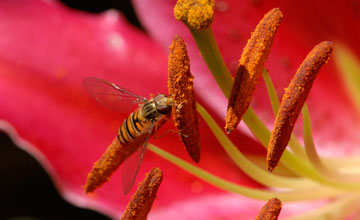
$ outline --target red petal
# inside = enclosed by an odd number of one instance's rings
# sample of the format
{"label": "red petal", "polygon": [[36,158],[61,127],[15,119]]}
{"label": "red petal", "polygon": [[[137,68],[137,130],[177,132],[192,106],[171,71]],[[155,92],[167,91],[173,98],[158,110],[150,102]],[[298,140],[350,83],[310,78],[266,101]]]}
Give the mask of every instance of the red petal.
{"label": "red petal", "polygon": [[[93,163],[97,160],[113,138],[125,115],[111,113],[103,108],[88,96],[82,86],[82,79],[88,76],[98,76],[114,82],[139,94],[146,96],[151,93],[165,92],[167,83],[167,50],[161,48],[141,32],[128,25],[118,13],[111,11],[96,16],[71,10],[51,1],[20,0],[15,2],[11,1],[0,1],[0,45],[0,116],[2,128],[6,130],[20,146],[31,153],[44,163],[62,194],[68,199],[78,205],[100,209],[118,219],[129,199],[122,196],[119,171],[92,197],[85,196],[82,188]],[[178,203],[185,203],[193,199],[217,194],[221,191],[201,181],[153,154],[149,151],[139,173],[140,178],[153,167],[158,166],[164,171],[164,179],[154,208],[156,212]],[[202,120],[200,125],[204,148],[200,166],[229,180],[246,185],[258,186],[247,178],[231,163],[206,126]],[[173,133],[151,142],[190,161],[178,138]],[[254,146],[260,149],[259,144],[245,136],[239,135],[238,143],[242,142],[244,146]],[[180,214],[176,217],[183,219],[187,217]]]}

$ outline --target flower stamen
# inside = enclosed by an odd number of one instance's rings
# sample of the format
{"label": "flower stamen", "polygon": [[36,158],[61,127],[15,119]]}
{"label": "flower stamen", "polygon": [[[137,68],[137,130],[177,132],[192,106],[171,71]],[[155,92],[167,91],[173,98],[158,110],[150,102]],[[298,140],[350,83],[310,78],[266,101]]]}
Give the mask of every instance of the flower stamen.
{"label": "flower stamen", "polygon": [[237,126],[246,112],[250,104],[257,82],[269,53],[276,33],[283,17],[282,13],[278,8],[274,8],[267,13],[261,21],[260,21],[244,49],[240,59],[238,68],[230,95],[227,110],[225,129],[227,133],[231,133]]}
{"label": "flower stamen", "polygon": [[125,145],[121,143],[117,137],[116,137],[98,161],[94,165],[91,171],[88,176],[85,187],[85,193],[89,193],[92,192],[106,182],[112,174],[121,164],[128,156],[136,150],[135,148],[129,148]]}
{"label": "flower stamen", "polygon": [[185,42],[180,36],[176,36],[169,48],[168,75],[168,84],[169,92],[174,101],[173,116],[175,120],[175,125],[179,131],[181,140],[184,144],[190,156],[195,162],[199,162],[200,158],[200,148],[201,144],[200,139],[196,107],[196,103],[194,94],[193,81],[194,78],[190,71],[190,61],[188,56]]}
{"label": "flower stamen", "polygon": [[145,179],[140,184],[137,190],[133,196],[120,220],[143,220],[147,219],[147,216],[150,211],[154,201],[156,197],[156,194],[161,183],[163,178],[163,172],[158,168],[154,168],[148,173],[146,175]]}
{"label": "flower stamen", "polygon": [[297,71],[297,72],[286,89],[276,118],[274,128],[270,138],[267,153],[267,162],[268,170],[271,171],[276,167],[289,141],[295,123],[309,93],[313,83],[322,65],[328,61],[333,48],[333,42],[325,41],[314,47],[312,51],[307,56]]}
{"label": "flower stamen", "polygon": [[269,200],[268,201],[262,208],[255,220],[277,220],[280,213],[282,206],[282,201],[276,198],[273,198]]}

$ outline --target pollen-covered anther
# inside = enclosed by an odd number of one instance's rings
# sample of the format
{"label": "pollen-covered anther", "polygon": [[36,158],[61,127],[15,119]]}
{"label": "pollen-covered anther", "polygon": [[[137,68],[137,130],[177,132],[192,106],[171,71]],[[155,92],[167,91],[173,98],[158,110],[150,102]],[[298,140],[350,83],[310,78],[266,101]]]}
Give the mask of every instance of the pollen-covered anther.
{"label": "pollen-covered anther", "polygon": [[195,29],[196,30],[201,30],[206,29],[212,24],[214,9],[213,11],[214,5],[214,0],[178,0],[176,5],[174,9],[174,15],[176,19],[183,22],[191,28]]}
{"label": "pollen-covered anther", "polygon": [[322,65],[328,61],[333,48],[333,43],[328,41],[324,41],[314,47],[312,51],[307,56],[297,71],[297,72],[286,89],[282,99],[278,113],[276,117],[274,128],[271,135],[267,151],[267,162],[268,170],[272,171],[277,165],[290,139],[295,123],[309,93],[315,79]]}
{"label": "pollen-covered anther", "polygon": [[154,201],[156,197],[156,194],[161,183],[163,178],[163,172],[158,168],[154,168],[151,172],[147,173],[145,179],[140,184],[137,190],[133,196],[124,213],[121,218],[121,220],[143,220],[147,219],[147,216],[150,211]]}
{"label": "pollen-covered anther", "polygon": [[136,150],[135,148],[130,148],[125,145],[120,143],[118,138],[116,137],[98,161],[94,165],[88,176],[85,186],[85,193],[90,193],[98,188],[107,181],[108,181],[113,172],[118,168],[121,164],[130,154]]}
{"label": "pollen-covered anther", "polygon": [[242,53],[234,80],[234,82],[229,99],[227,110],[225,129],[227,133],[231,133],[237,126],[246,112],[250,104],[257,82],[269,53],[276,33],[283,17],[282,12],[277,8],[270,10],[259,23],[247,43]]}
{"label": "pollen-covered anther", "polygon": [[190,72],[190,61],[188,56],[185,42],[180,36],[176,36],[169,48],[168,75],[168,86],[169,92],[174,102],[174,106],[172,114],[174,118],[176,127],[179,131],[180,137],[186,148],[190,156],[195,162],[199,162],[200,158],[200,148],[201,144],[200,139],[198,122],[196,108],[196,103],[194,94],[193,81],[194,78]]}
{"label": "pollen-covered anther", "polygon": [[282,201],[276,198],[273,198],[269,200],[262,208],[255,220],[277,220],[280,213],[282,206]]}

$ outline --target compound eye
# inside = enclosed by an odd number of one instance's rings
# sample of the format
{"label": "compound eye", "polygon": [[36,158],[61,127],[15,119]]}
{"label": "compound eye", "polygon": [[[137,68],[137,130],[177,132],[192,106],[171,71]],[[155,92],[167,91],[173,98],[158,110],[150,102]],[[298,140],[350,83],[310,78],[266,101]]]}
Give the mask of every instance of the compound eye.
{"label": "compound eye", "polygon": [[166,97],[166,96],[162,94],[159,94],[154,97],[154,102],[158,103],[159,102],[164,98]]}
{"label": "compound eye", "polygon": [[168,105],[160,105],[162,104],[156,106],[157,111],[161,114],[166,115],[170,114],[172,110],[172,106]]}

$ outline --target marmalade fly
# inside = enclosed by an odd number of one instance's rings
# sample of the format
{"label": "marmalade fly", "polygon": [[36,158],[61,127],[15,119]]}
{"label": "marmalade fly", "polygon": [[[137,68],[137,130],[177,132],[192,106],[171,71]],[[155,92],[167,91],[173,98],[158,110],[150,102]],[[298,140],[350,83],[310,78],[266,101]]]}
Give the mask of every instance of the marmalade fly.
{"label": "marmalade fly", "polygon": [[117,135],[118,141],[129,149],[138,149],[131,155],[129,155],[122,165],[122,185],[124,194],[128,193],[133,185],[145,152],[147,143],[154,129],[160,120],[171,114],[173,102],[171,98],[163,94],[159,94],[149,100],[132,92],[122,88],[111,82],[95,77],[88,77],[83,80],[83,84],[88,93],[100,103],[104,107],[111,110],[124,112],[124,110],[129,110],[129,106],[137,104],[138,108],[129,115],[124,121],[120,127]]}

